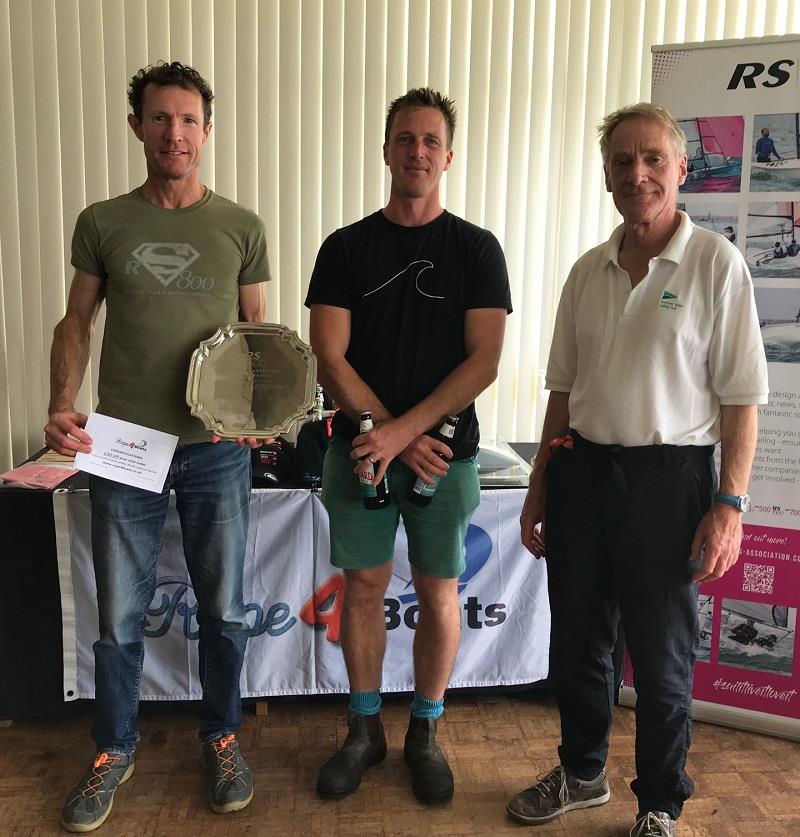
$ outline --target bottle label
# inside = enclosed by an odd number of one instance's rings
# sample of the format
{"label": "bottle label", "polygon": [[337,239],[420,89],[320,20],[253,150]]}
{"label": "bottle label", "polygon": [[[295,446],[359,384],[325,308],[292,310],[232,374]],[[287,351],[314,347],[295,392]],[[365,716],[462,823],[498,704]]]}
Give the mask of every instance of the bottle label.
{"label": "bottle label", "polygon": [[432,497],[437,489],[440,478],[429,474],[429,476],[435,481],[431,484],[425,483],[423,480],[418,478],[415,483],[412,490],[421,496],[428,497]]}
{"label": "bottle label", "polygon": [[[415,483],[412,489],[412,493],[424,498],[432,498],[436,491],[439,483],[442,477],[429,474],[427,475],[434,481],[429,484],[418,478]],[[455,427],[458,421],[457,417],[448,416],[447,420],[440,426],[437,436],[444,441],[450,441],[454,437]],[[442,454],[438,454],[442,459],[446,459]]]}
{"label": "bottle label", "polygon": [[[374,463],[370,462],[368,457],[362,457],[359,461],[358,475],[361,494],[367,508],[380,508],[388,504],[388,483],[386,474],[377,486],[374,481],[375,473]],[[361,434],[371,431],[374,427],[370,411],[362,411],[359,429]]]}
{"label": "bottle label", "polygon": [[365,459],[360,462],[358,476],[361,489],[362,495],[366,497],[376,497],[377,491],[374,482],[374,464]]}

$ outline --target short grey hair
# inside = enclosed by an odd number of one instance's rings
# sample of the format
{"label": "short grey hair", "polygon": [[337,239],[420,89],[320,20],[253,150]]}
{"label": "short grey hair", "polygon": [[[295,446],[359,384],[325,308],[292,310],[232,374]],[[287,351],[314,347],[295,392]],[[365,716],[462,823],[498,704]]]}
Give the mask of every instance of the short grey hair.
{"label": "short grey hair", "polygon": [[617,110],[604,117],[597,127],[602,158],[604,166],[608,166],[608,158],[610,150],[611,136],[616,128],[626,119],[637,118],[658,121],[667,131],[679,158],[686,155],[686,137],[675,118],[663,107],[647,102],[640,102]]}

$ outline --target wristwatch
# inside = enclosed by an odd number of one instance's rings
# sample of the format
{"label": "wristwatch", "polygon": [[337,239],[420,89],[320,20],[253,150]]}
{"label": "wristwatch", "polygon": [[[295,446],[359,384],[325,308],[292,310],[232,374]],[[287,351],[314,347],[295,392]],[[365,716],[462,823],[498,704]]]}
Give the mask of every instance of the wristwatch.
{"label": "wristwatch", "polygon": [[740,511],[745,513],[750,511],[751,505],[750,496],[746,494],[742,495],[733,495],[717,492],[712,499],[715,502],[726,504],[732,506]]}

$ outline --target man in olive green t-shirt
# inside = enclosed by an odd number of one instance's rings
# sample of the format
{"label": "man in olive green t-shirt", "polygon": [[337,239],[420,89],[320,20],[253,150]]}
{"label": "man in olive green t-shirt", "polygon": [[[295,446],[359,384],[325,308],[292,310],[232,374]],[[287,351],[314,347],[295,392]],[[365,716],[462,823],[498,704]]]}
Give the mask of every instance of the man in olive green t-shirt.
{"label": "man in olive green t-shirt", "polygon": [[226,322],[264,320],[264,283],[270,278],[263,225],[255,214],[215,194],[201,183],[198,166],[211,129],[212,89],[193,68],[175,62],[142,68],[131,80],[129,124],[144,148],[147,167],[146,183],[128,194],[91,205],[79,215],[73,239],[72,261],[75,271],[65,316],[55,329],[51,355],[51,396],[45,436],[49,448],[68,455],[91,450],[85,415],[75,410],[75,401],[87,364],[92,329],[104,299],[107,313],[100,363],[98,412],[180,437],[162,493],[157,494],[92,475],[90,482],[93,552],[101,636],[95,644],[95,756],[83,777],[66,798],[61,823],[69,831],[86,832],[100,826],[109,814],[115,789],[133,773],[139,681],[143,661],[145,612],[152,596],[170,490],[176,493],[186,560],[198,606],[200,676],[203,690],[200,731],[212,810],[226,812],[244,808],[252,798],[252,779],[234,734],[242,719],[239,680],[249,630],[243,601],[242,578],[251,482],[249,446],[257,441],[221,442],[190,414],[184,399],[190,357],[197,344]]}

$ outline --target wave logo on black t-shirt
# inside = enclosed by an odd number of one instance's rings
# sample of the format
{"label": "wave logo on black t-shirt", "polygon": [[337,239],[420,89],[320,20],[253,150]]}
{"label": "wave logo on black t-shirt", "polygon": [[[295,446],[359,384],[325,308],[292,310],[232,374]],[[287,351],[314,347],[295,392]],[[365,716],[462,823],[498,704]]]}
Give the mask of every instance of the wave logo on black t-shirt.
{"label": "wave logo on black t-shirt", "polygon": [[420,287],[420,278],[425,271],[433,269],[434,265],[430,260],[415,260],[405,268],[374,289],[362,295],[362,299],[376,293],[389,285],[394,281],[403,277],[414,277],[414,281],[416,289],[420,294],[428,298],[435,299],[444,299],[444,295],[439,295],[428,293]]}
{"label": "wave logo on black t-shirt", "polygon": [[133,251],[132,255],[165,287],[169,286],[175,278],[189,267],[200,255],[191,244],[174,242],[156,242],[154,243],[143,243]]}

